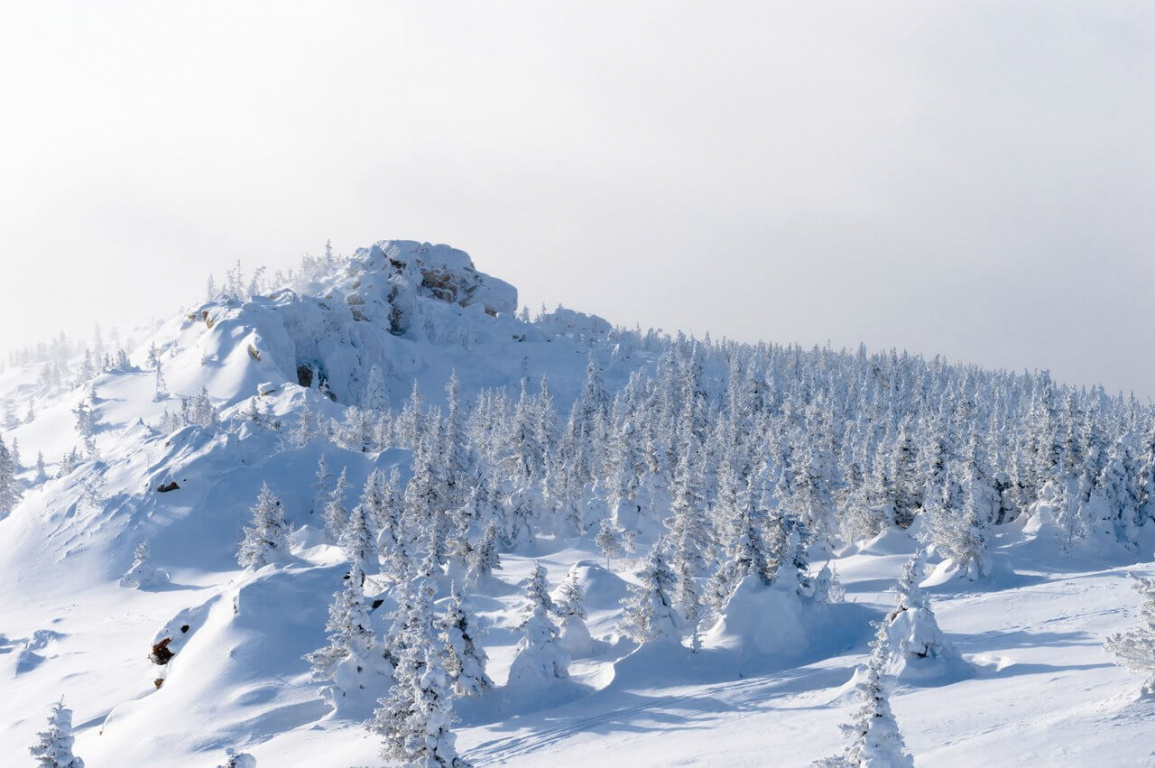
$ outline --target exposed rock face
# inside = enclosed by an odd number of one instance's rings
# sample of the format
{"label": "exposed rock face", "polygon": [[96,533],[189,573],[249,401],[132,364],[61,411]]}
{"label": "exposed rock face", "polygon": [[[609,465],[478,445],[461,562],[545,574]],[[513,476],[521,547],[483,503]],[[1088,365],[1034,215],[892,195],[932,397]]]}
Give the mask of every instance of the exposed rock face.
{"label": "exposed rock face", "polygon": [[[411,389],[413,379],[435,367],[447,372],[473,363],[473,350],[523,342],[572,341],[584,346],[613,332],[611,326],[602,319],[560,308],[532,322],[517,319],[518,292],[512,285],[477,270],[466,252],[444,245],[388,240],[357,250],[351,258],[330,261],[294,278],[294,285],[245,299],[228,298],[208,303],[192,314],[182,330],[181,346],[218,362],[204,379],[210,396],[226,403],[277,393],[284,385],[318,389],[340,404],[364,404],[377,368],[376,396],[396,400]],[[518,372],[531,350],[500,356]],[[254,404],[247,409],[264,415],[263,404]]]}
{"label": "exposed rock face", "polygon": [[476,270],[468,254],[446,245],[433,245],[411,241],[384,241],[357,251],[336,287],[341,290],[356,320],[387,321],[392,333],[402,336],[413,322],[416,297],[423,296],[466,307],[478,305],[488,314],[513,313],[517,306],[517,291],[512,285]]}

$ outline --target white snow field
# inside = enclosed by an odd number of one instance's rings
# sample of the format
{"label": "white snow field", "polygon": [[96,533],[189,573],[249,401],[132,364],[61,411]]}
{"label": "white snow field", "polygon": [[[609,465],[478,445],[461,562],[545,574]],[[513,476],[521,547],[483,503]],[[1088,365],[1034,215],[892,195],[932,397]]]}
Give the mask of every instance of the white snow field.
{"label": "white snow field", "polygon": [[[463,251],[408,242],[386,242],[293,278],[294,288],[240,298],[239,278],[211,303],[177,315],[108,368],[76,382],[81,355],[67,359],[61,383],[46,383],[44,359],[0,372],[0,405],[18,417],[0,429],[6,445],[20,444],[19,500],[0,523],[0,766],[34,765],[29,750],[61,697],[73,712],[74,750],[88,768],[222,765],[227,747],[250,754],[259,766],[382,766],[382,736],[365,725],[389,687],[388,674],[365,673],[371,684],[331,705],[304,656],[324,646],[330,601],[349,569],[348,552],[327,534],[315,481],[321,456],[334,475],[346,470],[351,509],[374,470],[400,469],[401,491],[415,472],[415,447],[399,437],[414,379],[425,402],[448,412],[445,387],[456,371],[462,404],[505,387],[511,429],[523,378],[534,395],[545,374],[561,423],[582,393],[591,356],[611,397],[630,387],[632,373],[660,377],[668,351],[690,342],[617,330],[604,320],[568,310],[518,318],[516,289],[476,270]],[[531,534],[500,545],[500,569],[478,577],[450,555],[432,574],[439,608],[456,582],[494,685],[479,696],[454,699],[456,751],[473,766],[805,766],[844,749],[841,729],[857,707],[853,681],[879,621],[895,607],[895,585],[928,524],[920,512],[908,529],[883,518],[876,535],[853,543],[837,532],[810,547],[809,577],[829,562],[846,592],[842,600],[802,597],[791,580],[738,579],[715,610],[703,609],[697,641],[682,602],[671,634],[640,645],[621,629],[622,605],[674,507],[677,483],[652,492],[649,513],[629,515],[620,495],[598,497],[600,482],[579,491],[582,523],[572,529],[537,508]],[[1035,499],[990,529],[980,579],[966,579],[958,554],[932,545],[923,587],[954,660],[893,681],[889,703],[915,765],[942,768],[978,766],[1155,766],[1155,699],[1140,697],[1143,677],[1118,666],[1102,645],[1107,636],[1136,627],[1140,602],[1126,574],[1151,575],[1151,525],[1140,519],[1130,540],[1109,544],[1074,529]],[[590,642],[570,637],[568,678],[507,680],[522,633],[524,592],[536,562],[543,566],[555,601],[571,567],[584,598]],[[263,483],[276,493],[292,530],[289,551],[262,568],[243,569],[235,556]],[[406,580],[382,567],[368,570],[364,592],[379,658]],[[635,537],[634,551],[606,556],[595,541],[602,518]],[[146,539],[152,552],[139,587],[119,583]],[[352,405],[389,414],[390,429],[353,424]],[[90,451],[74,409],[84,400],[93,410]],[[163,666],[149,660],[154,644],[166,639],[173,658]],[[727,560],[724,546],[711,544],[705,562]],[[710,357],[703,380],[726,372]],[[706,599],[708,568],[693,581]],[[534,493],[529,502],[548,507],[549,492]],[[45,458],[46,479],[33,466],[38,452]],[[164,381],[160,387],[150,346],[159,358]],[[317,420],[312,430],[298,431],[302,418]]]}

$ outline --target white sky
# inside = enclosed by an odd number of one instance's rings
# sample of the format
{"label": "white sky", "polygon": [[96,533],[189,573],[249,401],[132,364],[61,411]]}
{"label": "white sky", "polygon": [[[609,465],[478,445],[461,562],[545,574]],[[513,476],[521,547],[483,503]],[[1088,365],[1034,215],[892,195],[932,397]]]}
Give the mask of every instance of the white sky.
{"label": "white sky", "polygon": [[1155,2],[844,2],[416,2],[254,3],[62,2],[6,0],[0,7],[0,246],[5,307],[0,349],[42,340],[62,330],[83,333],[169,314],[201,297],[206,278],[240,258],[249,266],[287,267],[331,238],[340,253],[388,237],[446,242],[469,251],[481,269],[515,283],[531,307],[561,303],[617,321],[742,339],[907,349],[1001,368],[1048,367],[1061,380],[1155,395]]}

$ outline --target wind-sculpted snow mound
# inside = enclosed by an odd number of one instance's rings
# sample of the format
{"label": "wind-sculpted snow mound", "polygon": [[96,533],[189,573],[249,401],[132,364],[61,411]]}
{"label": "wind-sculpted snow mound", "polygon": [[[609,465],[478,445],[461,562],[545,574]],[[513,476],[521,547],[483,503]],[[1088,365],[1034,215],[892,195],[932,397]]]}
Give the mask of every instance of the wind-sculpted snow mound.
{"label": "wind-sculpted snow mound", "polygon": [[722,615],[703,637],[703,649],[728,652],[743,659],[754,668],[775,669],[816,660],[841,653],[862,643],[868,612],[860,605],[821,602],[799,596],[791,585],[775,584],[767,587],[757,576],[747,576],[738,586],[723,608]]}
{"label": "wind-sculpted snow mound", "polygon": [[[145,765],[159,753],[185,754],[205,751],[212,755],[228,746],[258,744],[277,734],[322,718],[331,710],[309,682],[309,664],[301,657],[323,644],[328,595],[340,585],[343,567],[283,569],[271,566],[251,575],[240,587],[214,595],[200,605],[178,613],[156,635],[151,665],[143,661],[148,649],[141,648],[140,685],[156,676],[156,690],[114,708],[103,721],[101,736],[89,746],[86,758],[93,762],[108,761],[115,755],[120,764]],[[154,652],[162,644],[167,654]]]}
{"label": "wind-sculpted snow mound", "polygon": [[887,631],[890,643],[891,653],[886,666],[886,672],[905,683],[920,685],[942,685],[973,677],[974,671],[945,637],[927,608],[923,607],[898,608],[887,616]]}

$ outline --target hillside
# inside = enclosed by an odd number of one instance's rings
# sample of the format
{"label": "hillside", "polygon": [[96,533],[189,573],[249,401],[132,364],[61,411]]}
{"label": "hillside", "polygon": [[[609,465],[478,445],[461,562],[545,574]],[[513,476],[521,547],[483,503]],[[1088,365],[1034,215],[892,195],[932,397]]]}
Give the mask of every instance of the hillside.
{"label": "hillside", "polygon": [[[444,246],[387,240],[343,258],[308,259],[294,275],[244,281],[238,268],[204,305],[180,312],[130,348],[51,348],[0,373],[1,439],[20,453],[13,479],[0,485],[0,681],[0,751],[6,765],[24,765],[54,701],[74,710],[75,752],[89,766],[218,766],[232,748],[267,766],[385,765],[380,700],[420,691],[444,755],[453,751],[447,718],[452,708],[457,752],[472,765],[802,766],[843,749],[840,728],[859,706],[853,683],[867,679],[875,621],[890,629],[880,680],[915,765],[1155,765],[1148,732],[1153,700],[1139,696],[1143,678],[1116,665],[1103,640],[1137,625],[1139,601],[1125,574],[1149,575],[1155,528],[1155,410],[1130,398],[1057,384],[1044,372],[1012,374],[905,355],[734,343],[632,332],[576,311],[519,312],[516,288],[476,269],[467,253]],[[941,653],[903,656],[914,638],[937,637]],[[469,630],[448,621],[460,609]]]}

